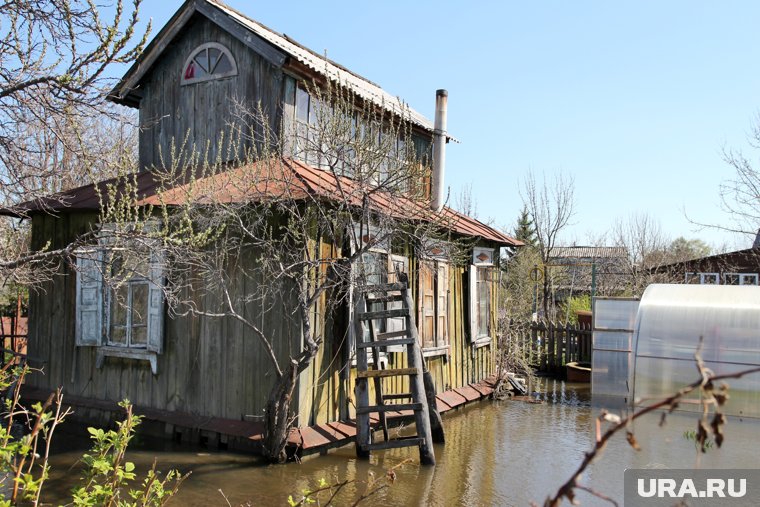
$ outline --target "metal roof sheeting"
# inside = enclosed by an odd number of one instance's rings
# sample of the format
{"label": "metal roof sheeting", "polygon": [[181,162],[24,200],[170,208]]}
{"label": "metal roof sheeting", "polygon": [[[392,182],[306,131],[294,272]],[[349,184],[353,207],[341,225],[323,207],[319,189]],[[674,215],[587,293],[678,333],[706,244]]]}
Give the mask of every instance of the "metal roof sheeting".
{"label": "metal roof sheeting", "polygon": [[328,78],[332,81],[348,88],[359,96],[381,107],[388,109],[401,116],[408,116],[416,124],[430,131],[434,129],[433,123],[420,113],[412,109],[398,97],[393,96],[374,83],[354,73],[334,62],[301,45],[287,36],[273,30],[217,0],[206,0],[209,4],[213,5],[223,11],[229,16],[254,33],[288,54],[312,70]]}
{"label": "metal roof sheeting", "polygon": [[624,258],[628,256],[625,247],[591,246],[570,246],[568,247],[555,247],[550,250],[549,254],[549,258],[576,258],[580,259],[603,258]]}
{"label": "metal roof sheeting", "polygon": [[[370,200],[369,205],[379,213],[400,219],[439,223],[441,228],[469,237],[478,237],[507,246],[522,246],[523,243],[473,218],[445,206],[440,212],[433,212],[424,201],[410,199],[382,192],[370,192],[348,177],[341,177],[292,159],[279,159],[272,161],[247,164],[185,183],[181,182],[168,188],[165,181],[146,170],[126,177],[136,188],[137,206],[156,205],[179,206],[191,199],[200,204],[277,201],[282,199],[340,201],[351,206],[359,206],[365,198]],[[0,210],[0,214],[25,215],[29,213],[77,210],[98,210],[111,194],[121,199],[126,188],[123,177],[85,186],[46,198],[26,202],[12,208]],[[115,184],[115,191],[108,192]]]}

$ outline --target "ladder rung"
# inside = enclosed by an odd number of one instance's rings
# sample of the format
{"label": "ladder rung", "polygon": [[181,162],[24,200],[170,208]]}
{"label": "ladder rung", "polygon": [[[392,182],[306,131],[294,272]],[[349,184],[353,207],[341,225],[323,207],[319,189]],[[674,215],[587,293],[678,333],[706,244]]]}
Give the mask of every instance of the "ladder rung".
{"label": "ladder rung", "polygon": [[383,284],[371,285],[359,286],[358,290],[362,292],[375,292],[380,293],[392,291],[399,291],[408,289],[406,283],[390,283],[388,284]]}
{"label": "ladder rung", "polygon": [[404,296],[400,294],[394,295],[388,295],[372,297],[366,296],[366,300],[368,304],[387,302],[399,302],[404,300]]}
{"label": "ladder rung", "polygon": [[363,320],[386,319],[384,318],[404,317],[409,316],[409,311],[405,307],[400,309],[384,310],[359,313],[357,315],[358,318]]}
{"label": "ladder rung", "polygon": [[412,410],[417,411],[422,409],[422,403],[406,403],[402,404],[378,405],[363,407],[356,407],[356,414],[367,414],[375,412],[389,412],[407,410]]}
{"label": "ladder rung", "polygon": [[404,339],[397,339],[377,341],[362,342],[357,344],[357,349],[362,349],[372,347],[385,347],[397,345],[407,345],[412,344],[416,341],[412,338],[408,338]]}
{"label": "ladder rung", "polygon": [[357,372],[357,378],[365,378],[386,377],[408,375],[415,375],[419,373],[418,368],[400,368],[396,369],[370,370]]}
{"label": "ladder rung", "polygon": [[365,444],[361,446],[363,450],[367,451],[397,448],[422,445],[423,439],[419,437],[413,437],[402,439],[392,440],[384,442],[380,442],[371,444]]}
{"label": "ladder rung", "polygon": [[377,333],[375,337],[378,340],[385,340],[390,338],[394,338],[403,336],[407,336],[410,332],[407,330],[400,330],[398,331],[394,331],[382,333]]}
{"label": "ladder rung", "polygon": [[385,400],[406,399],[411,399],[413,394],[409,393],[399,393],[397,394],[388,394],[382,395],[382,399]]}

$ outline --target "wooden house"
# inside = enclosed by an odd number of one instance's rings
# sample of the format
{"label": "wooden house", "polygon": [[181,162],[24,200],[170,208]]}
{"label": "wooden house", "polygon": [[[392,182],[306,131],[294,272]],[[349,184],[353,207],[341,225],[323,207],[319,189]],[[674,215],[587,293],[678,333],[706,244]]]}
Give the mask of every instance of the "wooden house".
{"label": "wooden house", "polygon": [[[31,375],[28,383],[40,391],[60,387],[92,410],[128,397],[135,405],[181,425],[174,413],[231,421],[260,420],[271,383],[271,366],[264,350],[232,319],[167,316],[160,293],[144,280],[130,281],[126,300],[133,305],[142,305],[146,321],[117,326],[104,324],[115,309],[109,306],[108,290],[86,278],[88,262],[104,262],[99,258],[80,260],[80,271],[62,268],[62,273],[30,296],[29,355],[41,361],[45,375]],[[232,100],[262,105],[275,131],[285,132],[308,128],[311,98],[303,82],[331,80],[396,115],[399,101],[376,85],[215,0],[187,0],[114,89],[112,101],[140,110],[139,171],[134,177],[140,196],[149,201],[157,191],[150,169],[168,155],[179,138],[198,145],[210,141],[211,158],[221,157],[218,142],[230,117]],[[478,221],[444,207],[438,212],[448,217],[452,235],[470,239],[474,246],[465,265],[454,265],[443,249],[420,257],[412,250],[378,246],[370,252],[387,277],[390,264],[408,272],[417,307],[417,322],[425,358],[439,392],[481,381],[495,372],[495,313],[499,248],[517,246],[521,243]],[[295,395],[296,425],[307,426],[351,418],[354,371],[347,362],[346,339],[327,339],[312,367],[301,375]],[[34,248],[65,246],[99,220],[96,184],[68,191],[56,201],[28,203],[22,207],[32,221],[32,241]],[[284,162],[309,191],[324,191],[330,180],[316,161],[294,157]],[[436,131],[432,122],[413,110],[407,115],[415,145],[423,152],[432,154]],[[265,325],[283,327],[274,353],[286,358],[293,345],[301,342],[300,330],[270,314]],[[400,391],[405,386],[389,382],[386,389]],[[153,272],[172,267],[151,263]],[[390,352],[386,361],[399,360]],[[439,143],[447,140],[439,131]]]}

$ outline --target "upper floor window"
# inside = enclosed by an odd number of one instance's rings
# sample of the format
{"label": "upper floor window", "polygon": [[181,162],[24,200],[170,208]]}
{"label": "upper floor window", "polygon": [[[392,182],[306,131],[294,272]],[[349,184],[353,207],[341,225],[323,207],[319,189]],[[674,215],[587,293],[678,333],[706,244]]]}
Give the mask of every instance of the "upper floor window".
{"label": "upper floor window", "polygon": [[202,45],[194,49],[190,56],[186,61],[183,70],[181,82],[183,85],[195,83],[237,75],[237,68],[236,63],[232,55],[228,49],[219,43],[210,42]]}

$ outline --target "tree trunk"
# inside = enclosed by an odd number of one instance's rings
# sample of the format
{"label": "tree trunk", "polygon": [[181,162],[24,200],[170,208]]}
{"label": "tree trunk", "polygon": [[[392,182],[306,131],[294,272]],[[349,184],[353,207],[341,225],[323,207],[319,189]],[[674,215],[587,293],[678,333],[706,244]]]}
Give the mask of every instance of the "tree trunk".
{"label": "tree trunk", "polygon": [[276,381],[270,392],[266,407],[265,430],[263,445],[263,455],[270,463],[283,463],[287,460],[286,445],[291,424],[290,413],[290,406],[298,375],[298,364],[292,360],[286,369]]}

